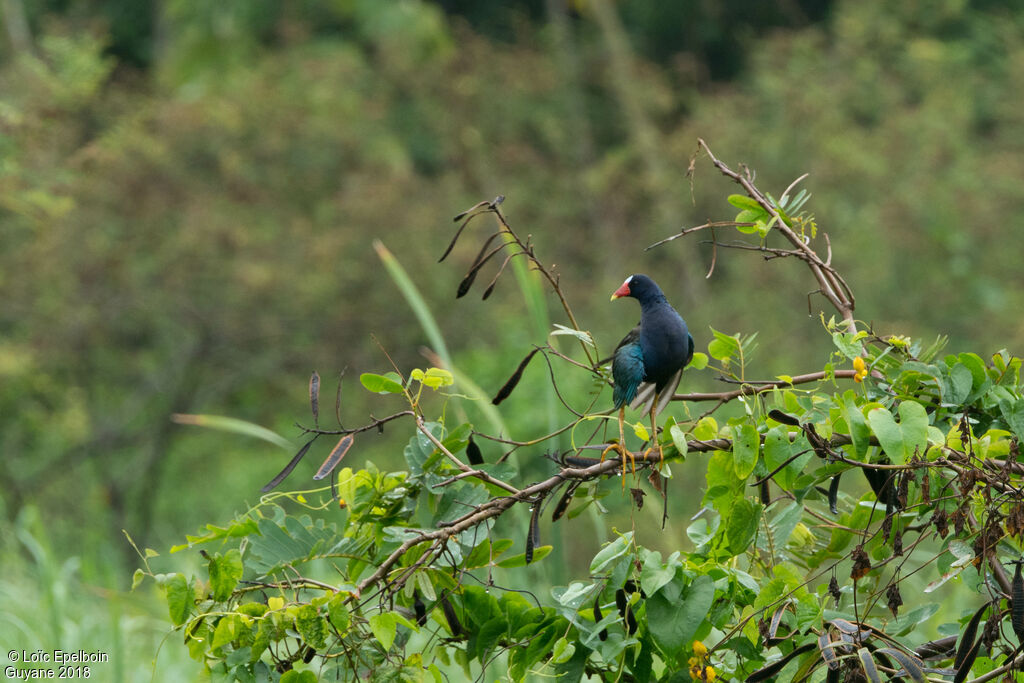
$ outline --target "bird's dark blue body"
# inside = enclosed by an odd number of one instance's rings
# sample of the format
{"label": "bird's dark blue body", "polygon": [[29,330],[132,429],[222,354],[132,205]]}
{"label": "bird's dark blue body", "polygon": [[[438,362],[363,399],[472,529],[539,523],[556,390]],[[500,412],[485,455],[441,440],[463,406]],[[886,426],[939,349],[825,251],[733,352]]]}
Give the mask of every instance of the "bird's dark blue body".
{"label": "bird's dark blue body", "polygon": [[663,392],[674,393],[682,370],[693,356],[694,344],[685,322],[669,303],[658,286],[647,275],[637,274],[627,279],[612,299],[627,296],[637,299],[641,307],[641,323],[625,337],[616,349],[612,364],[614,384],[613,400],[616,408],[629,404],[652,402],[651,407],[658,406],[656,413],[666,405],[671,396]]}

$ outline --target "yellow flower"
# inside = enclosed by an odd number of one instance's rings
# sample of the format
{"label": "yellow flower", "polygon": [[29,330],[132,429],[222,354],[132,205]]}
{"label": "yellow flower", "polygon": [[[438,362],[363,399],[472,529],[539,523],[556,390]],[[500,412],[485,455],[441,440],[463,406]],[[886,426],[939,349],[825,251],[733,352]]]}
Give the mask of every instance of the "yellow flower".
{"label": "yellow flower", "polygon": [[860,383],[867,376],[868,370],[863,357],[857,356],[853,361],[854,371],[855,369],[854,381]]}
{"label": "yellow flower", "polygon": [[717,674],[712,666],[706,665],[701,665],[699,666],[691,666],[689,672],[692,679],[696,681],[703,681],[710,682],[716,680]]}
{"label": "yellow flower", "polygon": [[706,658],[708,651],[705,645],[700,641],[695,641],[693,644],[693,650],[695,655],[700,658]]}

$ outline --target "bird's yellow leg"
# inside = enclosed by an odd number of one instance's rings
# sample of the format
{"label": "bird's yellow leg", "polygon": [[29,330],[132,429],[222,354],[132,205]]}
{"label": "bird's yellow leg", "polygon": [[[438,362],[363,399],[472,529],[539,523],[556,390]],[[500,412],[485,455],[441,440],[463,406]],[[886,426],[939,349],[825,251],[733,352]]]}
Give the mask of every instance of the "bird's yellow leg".
{"label": "bird's yellow leg", "polygon": [[[608,453],[613,450],[618,451],[622,459],[623,467],[623,475],[625,472],[625,463],[627,458],[631,461],[632,467],[632,471],[635,475],[635,459],[631,452],[625,447],[624,424],[624,416],[625,406],[620,408],[618,418],[620,438],[618,444],[611,444],[602,452],[600,460],[603,462]],[[625,485],[625,479],[623,479],[623,489]]]}
{"label": "bird's yellow leg", "polygon": [[650,412],[651,428],[651,434],[655,444],[657,444],[657,449],[659,457],[658,464],[658,471],[661,472],[663,463],[664,461],[663,448],[658,436],[655,411],[657,403],[657,396],[654,401],[652,401]]}

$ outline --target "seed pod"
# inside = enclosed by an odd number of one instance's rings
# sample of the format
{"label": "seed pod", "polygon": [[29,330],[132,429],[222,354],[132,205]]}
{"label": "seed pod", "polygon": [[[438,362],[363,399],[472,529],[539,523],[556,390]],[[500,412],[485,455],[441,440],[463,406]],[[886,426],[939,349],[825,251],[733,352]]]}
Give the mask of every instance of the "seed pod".
{"label": "seed pod", "polygon": [[479,465],[484,463],[484,461],[481,450],[478,445],[474,441],[472,435],[470,435],[466,449],[467,457],[471,465]]}
{"label": "seed pod", "polygon": [[841,473],[835,475],[832,477],[828,491],[828,500],[830,512],[834,515],[838,514],[837,500]]}
{"label": "seed pod", "polygon": [[[595,599],[593,609],[593,615],[595,620],[595,624],[599,623],[603,618],[600,608],[600,594]],[[602,629],[598,635],[599,639],[602,641],[606,641],[608,637],[608,633],[607,629]]]}
{"label": "seed pod", "polygon": [[540,539],[539,532],[539,519],[541,507],[541,501],[538,500],[534,505],[529,525],[527,538],[526,542],[525,559],[526,564],[530,564],[533,560],[535,545],[539,544]]}
{"label": "seed pod", "polygon": [[1012,603],[1011,622],[1014,633],[1016,634],[1020,643],[1024,643],[1024,578],[1022,578],[1022,562],[1017,560],[1012,585]]}
{"label": "seed pod", "polygon": [[615,592],[615,598],[616,606],[621,617],[625,619],[626,610],[628,609],[629,605],[628,599],[624,589],[619,588]]}
{"label": "seed pod", "polygon": [[884,657],[891,657],[897,661],[905,670],[909,678],[913,681],[927,681],[925,675],[922,662],[916,657],[894,648],[880,648],[874,652],[880,659]]}
{"label": "seed pod", "polygon": [[774,409],[768,412],[768,417],[778,422],[791,426],[799,426],[799,420],[795,417],[776,409]]}
{"label": "seed pod", "polygon": [[[980,641],[974,642],[980,621],[985,611],[989,608],[988,603],[979,608],[968,623],[961,636],[959,645],[954,660],[953,668],[959,671],[955,680],[963,681],[970,669],[977,654]],[[963,668],[963,677],[959,674]]]}
{"label": "seed pod", "polygon": [[552,514],[552,522],[554,522],[561,518],[567,510],[572,501],[575,490],[580,484],[582,480],[578,480],[569,486],[557,502]]}
{"label": "seed pod", "polygon": [[865,674],[871,683],[881,683],[881,678],[871,652],[866,648],[862,647],[858,649],[857,654]]}
{"label": "seed pod", "polygon": [[838,604],[840,601],[842,596],[838,582],[835,576],[833,574],[828,585],[828,589],[829,593],[834,600]]}
{"label": "seed pod", "polygon": [[813,643],[806,643],[790,652],[779,660],[768,665],[752,673],[745,679],[746,683],[759,683],[773,679],[787,664],[798,656],[816,647]]}
{"label": "seed pod", "polygon": [[892,583],[886,591],[887,601],[887,605],[895,619],[898,615],[899,607],[903,605],[903,601],[900,592],[899,588],[897,583]]}
{"label": "seed pod", "polygon": [[309,384],[309,391],[311,410],[314,419],[314,423],[317,424],[319,417],[319,400],[320,378],[319,374],[314,370],[311,376]]}
{"label": "seed pod", "polygon": [[518,384],[526,367],[540,348],[534,348],[520,363],[516,370],[506,383],[500,389],[491,404],[498,405],[506,399],[512,392]]}
{"label": "seed pod", "polygon": [[303,662],[307,664],[310,663],[316,654],[316,649],[307,646],[303,655]]}
{"label": "seed pod", "polygon": [[338,443],[323,463],[318,471],[313,478],[315,480],[321,480],[330,474],[336,468],[351,446],[354,440],[353,436],[350,434],[342,437]]}
{"label": "seed pod", "polygon": [[414,591],[414,600],[413,607],[416,617],[416,621],[419,626],[425,626],[427,619],[427,613],[425,605],[418,590]]}
{"label": "seed pod", "polygon": [[285,467],[272,480],[262,487],[261,492],[265,493],[271,490],[277,486],[290,474],[305,455],[318,436],[315,436],[302,447]]}
{"label": "seed pod", "polygon": [[465,631],[458,618],[454,608],[446,594],[441,596],[439,601],[441,605],[446,621],[453,636],[458,637],[464,635]]}

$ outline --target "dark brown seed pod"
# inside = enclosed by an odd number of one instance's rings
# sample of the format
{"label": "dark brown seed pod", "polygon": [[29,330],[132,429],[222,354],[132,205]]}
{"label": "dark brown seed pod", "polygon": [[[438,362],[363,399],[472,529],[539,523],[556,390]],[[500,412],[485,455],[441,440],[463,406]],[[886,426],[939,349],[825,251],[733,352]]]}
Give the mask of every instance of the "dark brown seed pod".
{"label": "dark brown seed pod", "polygon": [[466,449],[467,457],[471,465],[479,465],[484,463],[484,461],[481,450],[473,439],[472,435],[470,435]]}
{"label": "dark brown seed pod", "polygon": [[768,416],[775,421],[791,426],[799,426],[800,424],[798,419],[794,416],[788,414],[777,409],[769,411]]}
{"label": "dark brown seed pod", "polygon": [[768,480],[763,480],[760,484],[760,498],[762,505],[767,507],[771,502],[771,498],[769,482]]}
{"label": "dark brown seed pod", "polygon": [[342,423],[340,417],[340,405],[342,384],[342,380],[345,374],[344,370],[339,374],[336,395],[336,402],[335,406],[336,418],[338,424],[341,425]]}
{"label": "dark brown seed pod", "polygon": [[776,609],[768,626],[765,640],[770,644],[774,644],[779,642],[776,638],[781,622],[781,620],[788,606],[787,602]]}
{"label": "dark brown seed pod", "polygon": [[620,588],[615,591],[615,598],[616,606],[621,616],[624,618],[626,609],[628,606],[628,600],[625,590]]}
{"label": "dark brown seed pod", "polygon": [[830,512],[834,515],[838,514],[837,500],[841,473],[839,473],[832,477],[828,491],[828,500]]}
{"label": "dark brown seed pod", "polygon": [[552,522],[554,522],[561,518],[567,510],[573,498],[576,489],[577,489],[581,482],[580,479],[568,486],[566,490],[557,502],[552,514]]}
{"label": "dark brown seed pod", "polygon": [[[985,612],[989,607],[988,603],[979,608],[968,623],[961,635],[960,642],[954,660],[954,664],[953,668],[958,671],[958,677],[962,682],[963,678],[959,678],[959,673],[961,669],[965,669],[964,674],[964,678],[972,665],[974,657],[977,655],[978,645],[975,641],[979,624]],[[971,654],[972,648],[974,652],[973,657]],[[963,665],[970,660],[966,667]]]}
{"label": "dark brown seed pod", "polygon": [[871,652],[865,646],[857,649],[857,654],[865,674],[871,683],[881,683],[881,678]]}
{"label": "dark brown seed pod", "polygon": [[460,298],[468,292],[481,268],[497,253],[507,246],[504,242],[488,252],[487,249],[493,241],[500,233],[495,232],[484,243],[481,249],[466,275],[465,275],[458,288],[456,298]]}
{"label": "dark brown seed pod", "polygon": [[1015,571],[1012,584],[1011,624],[1014,632],[1017,636],[1020,643],[1024,643],[1024,577],[1022,577],[1022,561],[1016,561]]}
{"label": "dark brown seed pod", "polygon": [[443,594],[439,600],[446,621],[453,636],[457,637],[465,635],[465,631],[458,618],[453,606],[448,598],[447,594]]}
{"label": "dark brown seed pod", "polygon": [[874,653],[880,657],[891,657],[899,663],[906,672],[908,677],[916,683],[925,683],[927,680],[924,672],[923,663],[916,657],[894,648],[880,648]]}
{"label": "dark brown seed pod", "polygon": [[807,643],[795,649],[781,659],[752,673],[745,679],[746,683],[759,683],[773,679],[792,660],[802,654],[811,650],[815,647],[814,643]]}
{"label": "dark brown seed pod", "polygon": [[826,628],[820,635],[818,639],[818,646],[823,659],[830,670],[839,668],[839,662],[834,647],[833,643],[830,638],[829,629]]}
{"label": "dark brown seed pod", "polygon": [[313,478],[315,480],[321,480],[330,474],[336,468],[351,446],[354,440],[353,436],[350,434],[342,437],[329,455],[325,460]]}
{"label": "dark brown seed pod", "polygon": [[485,290],[482,296],[482,300],[487,300],[493,291],[499,278],[510,261],[518,253],[510,253],[505,259],[493,277],[487,288]]}
{"label": "dark brown seed pod", "polygon": [[316,649],[307,646],[303,655],[303,662],[307,664],[310,663],[316,654]]}
{"label": "dark brown seed pod", "polygon": [[[439,263],[444,261],[446,257],[450,254],[461,234],[470,221],[468,219],[460,225],[445,251],[439,259]],[[459,220],[468,213],[468,211],[455,217],[455,221]]]}
{"label": "dark brown seed pod", "polygon": [[[603,618],[600,607],[600,594],[595,599],[593,607],[593,615],[595,620],[595,624],[599,623]],[[602,629],[598,635],[599,639],[602,641],[606,641],[608,637],[608,633],[607,629]]]}
{"label": "dark brown seed pod", "polygon": [[506,399],[512,392],[518,384],[525,369],[534,356],[540,349],[535,347],[520,363],[516,370],[506,383],[499,390],[497,394],[492,401],[492,404],[498,405]]}
{"label": "dark brown seed pod", "polygon": [[892,583],[888,588],[886,592],[887,600],[887,605],[895,619],[898,615],[899,607],[903,605],[901,594],[897,583]]}
{"label": "dark brown seed pod", "polygon": [[828,585],[828,589],[829,593],[833,599],[837,604],[840,602],[842,596],[838,582],[835,576],[833,574]]}
{"label": "dark brown seed pod", "polygon": [[425,626],[427,619],[427,613],[425,605],[418,590],[414,592],[414,601],[413,606],[417,624],[420,626]]}
{"label": "dark brown seed pod", "polygon": [[262,487],[261,492],[265,493],[271,490],[277,486],[290,474],[305,455],[313,443],[318,438],[315,436],[304,445],[300,449],[285,467],[272,480]]}
{"label": "dark brown seed pod", "polygon": [[956,673],[952,683],[962,683],[966,680],[979,653],[981,643],[981,639],[977,639],[965,654],[963,662],[956,667]]}
{"label": "dark brown seed pod", "polygon": [[319,417],[319,401],[320,379],[318,372],[314,370],[311,376],[309,384],[309,394],[312,414],[314,419],[314,423],[317,424]]}
{"label": "dark brown seed pod", "polygon": [[634,635],[638,629],[638,625],[630,605],[627,604],[624,616],[625,627],[629,635]]}
{"label": "dark brown seed pod", "polygon": [[541,507],[541,501],[539,500],[534,504],[529,525],[526,543],[525,558],[526,564],[531,564],[534,554],[534,548],[540,543],[539,524],[539,519]]}

